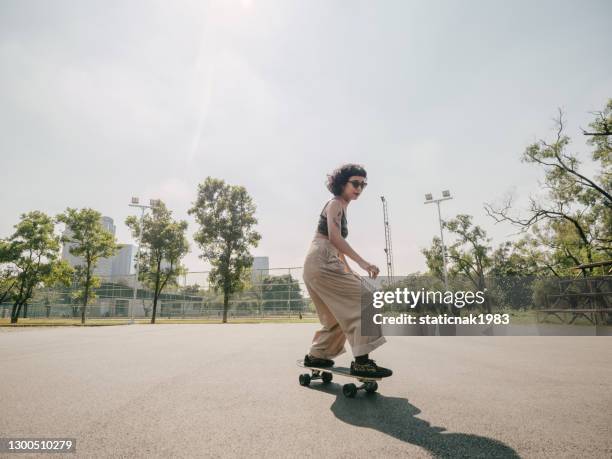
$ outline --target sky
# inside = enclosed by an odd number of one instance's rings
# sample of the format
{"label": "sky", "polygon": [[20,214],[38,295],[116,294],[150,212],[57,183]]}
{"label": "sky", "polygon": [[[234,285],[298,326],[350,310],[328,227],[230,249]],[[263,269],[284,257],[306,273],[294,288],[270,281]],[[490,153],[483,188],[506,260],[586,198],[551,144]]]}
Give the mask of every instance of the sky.
{"label": "sky", "polygon": [[194,201],[198,185],[209,175],[246,188],[256,203],[261,242],[252,254],[270,257],[270,268],[301,266],[316,227],[318,215],[330,195],[324,185],[326,174],[344,162],[364,164],[370,183],[365,193],[348,207],[349,243],[364,258],[385,270],[385,247],[381,194],[388,202],[396,275],[427,270],[422,252],[439,232],[436,208],[423,203],[425,192],[440,198],[442,190],[450,189],[453,199],[442,204],[443,219],[469,213],[491,238],[493,246],[516,237],[516,228],[494,222],[483,209],[484,202],[498,202],[513,193],[517,212],[526,207],[529,196],[541,196],[542,170],[519,161],[526,146],[541,138],[553,140],[557,109],[564,109],[571,151],[579,154],[589,172],[589,149],[581,132],[612,95],[611,27],[612,1],[326,1],[250,0],[204,1],[0,1],[0,238],[9,236],[22,213],[38,209],[55,216],[69,207],[91,207],[114,219],[119,242],[134,242],[123,221],[136,210],[128,206],[132,196],[163,200],[177,219],[188,220],[191,252],[184,261],[192,272],[208,269],[190,235],[198,228],[187,212]]}

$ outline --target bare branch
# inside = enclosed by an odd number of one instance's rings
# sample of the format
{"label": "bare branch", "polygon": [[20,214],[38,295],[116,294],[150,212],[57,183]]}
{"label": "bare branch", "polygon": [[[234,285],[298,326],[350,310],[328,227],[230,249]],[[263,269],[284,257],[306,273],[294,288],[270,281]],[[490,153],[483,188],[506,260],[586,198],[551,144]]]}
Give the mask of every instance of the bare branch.
{"label": "bare branch", "polygon": [[590,133],[583,130],[583,135],[588,136],[607,136],[612,135],[612,131],[606,130],[605,132],[599,133]]}

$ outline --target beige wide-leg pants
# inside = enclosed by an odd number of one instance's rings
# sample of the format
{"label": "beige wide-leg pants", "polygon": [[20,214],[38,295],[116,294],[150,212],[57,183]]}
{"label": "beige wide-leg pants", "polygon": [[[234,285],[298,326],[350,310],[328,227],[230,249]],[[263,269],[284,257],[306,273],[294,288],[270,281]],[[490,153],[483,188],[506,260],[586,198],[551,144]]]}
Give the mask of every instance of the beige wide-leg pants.
{"label": "beige wide-leg pants", "polygon": [[315,237],[312,242],[305,261],[303,277],[307,289],[316,309],[322,328],[315,333],[310,350],[310,355],[315,357],[331,359],[345,352],[344,343],[348,340],[354,356],[367,354],[386,342],[380,327],[376,328],[375,336],[361,336],[361,324],[362,306],[371,307],[371,299],[372,291],[361,279],[358,275],[345,271],[345,265],[339,257],[338,250],[326,239]]}

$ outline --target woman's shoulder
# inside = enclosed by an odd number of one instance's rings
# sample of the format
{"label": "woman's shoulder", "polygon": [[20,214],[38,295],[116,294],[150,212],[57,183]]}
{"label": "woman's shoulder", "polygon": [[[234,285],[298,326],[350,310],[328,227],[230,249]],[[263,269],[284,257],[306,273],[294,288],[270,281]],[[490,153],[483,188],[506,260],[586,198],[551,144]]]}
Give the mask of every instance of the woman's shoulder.
{"label": "woman's shoulder", "polygon": [[344,207],[343,205],[338,198],[331,198],[326,205],[326,213],[336,214],[340,214],[340,213],[344,214]]}

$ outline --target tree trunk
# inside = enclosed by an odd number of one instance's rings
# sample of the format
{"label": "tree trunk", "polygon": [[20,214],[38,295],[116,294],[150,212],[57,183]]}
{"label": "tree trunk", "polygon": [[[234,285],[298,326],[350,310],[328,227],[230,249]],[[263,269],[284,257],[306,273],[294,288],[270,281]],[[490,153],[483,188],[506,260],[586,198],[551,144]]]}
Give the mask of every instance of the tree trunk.
{"label": "tree trunk", "polygon": [[[492,313],[491,304],[489,299],[487,295],[484,295],[484,301],[482,306],[484,307],[486,313],[490,314]],[[484,292],[486,289],[486,283],[484,277],[484,275],[480,275],[479,278],[478,286],[477,287],[479,291]]]}
{"label": "tree trunk", "polygon": [[86,309],[88,301],[89,292],[91,277],[90,270],[91,266],[88,262],[87,267],[86,282],[83,302],[81,316],[81,324],[84,325],[85,323],[85,317]]}
{"label": "tree trunk", "polygon": [[159,295],[157,291],[157,285],[154,294],[152,310],[152,315],[151,324],[155,324],[157,308],[158,299]]}
{"label": "tree trunk", "polygon": [[13,324],[18,322],[18,315],[19,313],[18,308],[18,304],[16,301],[13,305],[11,313],[11,319],[10,323]]}
{"label": "tree trunk", "polygon": [[18,296],[13,305],[11,316],[11,324],[17,323],[18,321],[19,314],[21,310],[21,306],[23,302],[24,295],[24,291],[26,288],[26,281],[22,280],[20,283],[20,287]]}
{"label": "tree trunk", "polygon": [[223,316],[222,323],[227,323],[227,316],[228,308],[229,296],[228,292],[224,291],[224,301]]}
{"label": "tree trunk", "polygon": [[17,306],[16,308],[14,320],[14,323],[17,323],[18,319],[22,309],[24,303],[23,302],[19,302],[16,306]]}
{"label": "tree trunk", "polygon": [[154,292],[153,307],[152,318],[151,323],[154,324],[155,322],[157,305],[159,294],[160,271],[161,263],[161,259],[158,259],[157,264],[157,271],[156,275]]}
{"label": "tree trunk", "polygon": [[153,304],[152,315],[151,324],[155,324],[156,315],[157,303],[157,294],[154,298]]}

